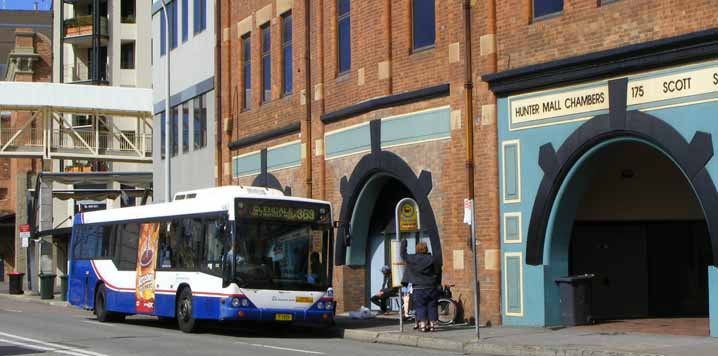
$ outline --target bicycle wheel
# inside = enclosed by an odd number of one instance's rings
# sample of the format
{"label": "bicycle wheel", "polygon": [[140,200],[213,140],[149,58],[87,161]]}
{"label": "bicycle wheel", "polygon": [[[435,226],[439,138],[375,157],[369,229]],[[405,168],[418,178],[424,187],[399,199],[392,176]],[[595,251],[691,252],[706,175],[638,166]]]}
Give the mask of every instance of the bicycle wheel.
{"label": "bicycle wheel", "polygon": [[438,300],[438,319],[439,324],[443,325],[447,325],[455,323],[457,318],[458,308],[457,303],[450,299],[442,298]]}

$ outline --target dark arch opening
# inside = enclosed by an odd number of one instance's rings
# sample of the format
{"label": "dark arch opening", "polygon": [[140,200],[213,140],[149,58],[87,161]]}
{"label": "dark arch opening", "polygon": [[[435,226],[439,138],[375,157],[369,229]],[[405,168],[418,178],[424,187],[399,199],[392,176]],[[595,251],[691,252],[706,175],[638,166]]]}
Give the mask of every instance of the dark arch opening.
{"label": "dark arch opening", "polygon": [[[431,173],[423,170],[418,177],[407,163],[394,153],[383,151],[373,151],[358,162],[349,178],[342,178],[340,189],[342,197],[342,203],[339,214],[339,226],[335,254],[335,264],[340,265],[347,264],[347,251],[350,247],[354,251],[353,243],[361,241],[353,241],[350,231],[352,230],[351,223],[357,207],[357,203],[363,190],[372,179],[383,179],[387,177],[401,183],[414,198],[419,206],[422,229],[429,237],[432,249],[437,256],[442,257],[440,238],[434,214],[428,196],[432,189],[432,180]],[[364,244],[356,249],[358,253],[364,256],[366,249]],[[359,258],[359,262],[365,258]],[[348,261],[350,265],[353,261]]]}
{"label": "dark arch opening", "polygon": [[544,172],[544,176],[538,188],[531,215],[527,236],[526,261],[527,265],[545,265],[549,264],[545,250],[550,217],[553,210],[556,197],[566,177],[577,162],[584,158],[585,154],[602,143],[618,138],[632,138],[642,140],[654,146],[666,154],[684,174],[693,189],[702,209],[709,233],[713,258],[710,265],[717,266],[715,259],[718,255],[718,192],[704,165],[713,157],[713,148],[711,134],[698,131],[689,142],[669,124],[651,115],[638,111],[628,111],[625,116],[625,120],[613,120],[607,115],[596,116],[582,125],[567,138],[557,152],[550,143],[541,146],[539,154],[539,165]]}

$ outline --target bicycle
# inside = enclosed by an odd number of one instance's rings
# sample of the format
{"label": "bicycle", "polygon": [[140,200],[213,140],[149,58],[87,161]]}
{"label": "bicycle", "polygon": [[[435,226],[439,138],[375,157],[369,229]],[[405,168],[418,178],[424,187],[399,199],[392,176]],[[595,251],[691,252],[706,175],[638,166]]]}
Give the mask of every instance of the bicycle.
{"label": "bicycle", "polygon": [[[457,301],[452,299],[451,287],[455,285],[445,285],[440,288],[440,295],[437,302],[438,314],[438,323],[443,326],[450,325],[457,323],[459,318],[461,315],[461,308]],[[409,306],[408,314],[405,318],[405,320],[415,320],[415,312],[411,298],[409,298]]]}

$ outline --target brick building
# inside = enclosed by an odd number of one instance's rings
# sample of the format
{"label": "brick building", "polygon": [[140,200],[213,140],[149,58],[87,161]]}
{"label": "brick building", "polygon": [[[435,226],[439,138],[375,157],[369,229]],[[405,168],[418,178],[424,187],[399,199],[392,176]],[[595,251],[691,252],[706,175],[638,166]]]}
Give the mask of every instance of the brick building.
{"label": "brick building", "polygon": [[[381,282],[380,267],[388,262],[388,241],[395,237],[393,210],[400,198],[410,197],[418,201],[422,226],[420,235],[443,260],[443,283],[455,285],[453,294],[465,306],[467,320],[472,316],[472,260],[468,226],[463,224],[463,199],[469,195],[472,180],[476,203],[479,275],[481,292],[481,322],[501,323],[498,224],[497,142],[494,98],[485,84],[476,84],[467,96],[465,91],[481,74],[495,71],[494,17],[479,14],[493,14],[493,3],[457,0],[445,1],[252,0],[243,2],[219,0],[218,38],[221,42],[220,60],[217,67],[217,96],[222,102],[217,124],[218,184],[265,185],[295,195],[331,200],[338,223],[334,284],[339,310],[352,310],[369,303],[369,295],[376,292]],[[472,47],[469,68],[465,59],[467,33]],[[474,154],[466,155],[469,132],[473,135]],[[465,25],[465,2],[471,12],[468,30]],[[476,174],[466,173],[473,163]]]}
{"label": "brick building", "polygon": [[718,335],[718,238],[715,139],[718,129],[715,119],[718,109],[718,19],[714,14],[717,1],[537,0],[496,1],[497,73],[481,75],[497,98],[500,233],[502,270],[502,318],[504,324],[540,326],[566,324],[559,307],[559,291],[554,279],[568,275],[593,274],[591,319],[608,319],[671,317],[697,317],[705,320],[705,334]]}
{"label": "brick building", "polygon": [[[12,39],[13,46],[7,47],[7,52],[2,52],[7,61],[4,65],[3,81],[40,82],[51,82],[52,45],[49,37],[51,17],[49,12],[11,11],[0,11],[0,16],[20,22],[25,21],[27,27],[18,27],[9,32],[4,29],[5,41]],[[13,271],[15,267],[16,207],[26,201],[25,190],[18,187],[17,183],[21,182],[20,186],[25,187],[32,175],[40,169],[40,163],[37,159],[23,158],[0,158],[0,258],[4,264],[2,274]],[[21,128],[30,118],[30,113],[24,112],[1,113],[0,129],[6,140],[14,134],[14,130]],[[18,220],[17,223],[21,224],[26,222]]]}

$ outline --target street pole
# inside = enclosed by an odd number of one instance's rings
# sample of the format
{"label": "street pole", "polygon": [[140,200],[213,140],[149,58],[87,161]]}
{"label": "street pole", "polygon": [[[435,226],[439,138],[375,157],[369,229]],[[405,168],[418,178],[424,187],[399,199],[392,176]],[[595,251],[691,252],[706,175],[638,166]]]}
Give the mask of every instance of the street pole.
{"label": "street pole", "polygon": [[170,180],[170,167],[171,169],[170,160],[170,127],[171,116],[170,109],[170,43],[171,39],[170,35],[169,18],[165,2],[167,0],[161,0],[160,2],[162,6],[165,17],[165,35],[166,39],[165,44],[166,58],[165,109],[165,159],[165,181],[164,202],[166,203],[170,202],[171,191],[170,188],[171,181]]}
{"label": "street pole", "polygon": [[474,200],[471,200],[471,227],[470,225],[471,231],[472,257],[473,272],[472,276],[474,283],[472,283],[473,287],[473,295],[475,328],[476,334],[477,339],[480,339],[479,322],[479,285],[477,259],[477,246],[475,231],[475,223],[474,204]]}

